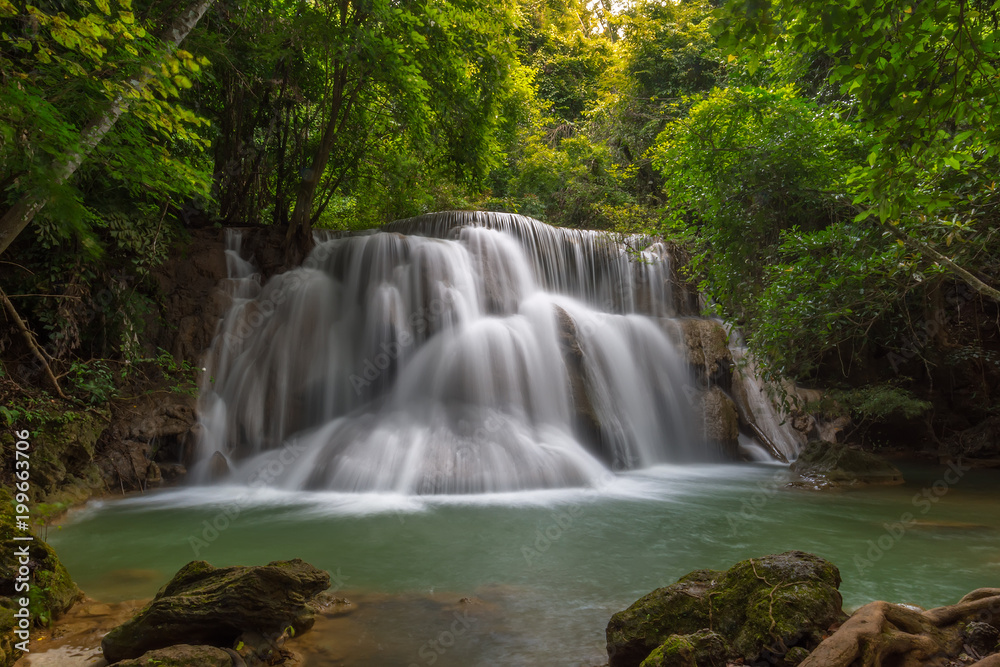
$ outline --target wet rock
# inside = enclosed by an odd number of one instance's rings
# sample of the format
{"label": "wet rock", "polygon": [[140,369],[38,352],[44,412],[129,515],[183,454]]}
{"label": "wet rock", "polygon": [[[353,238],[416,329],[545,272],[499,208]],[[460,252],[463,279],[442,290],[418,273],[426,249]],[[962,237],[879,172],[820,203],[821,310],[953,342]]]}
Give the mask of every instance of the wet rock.
{"label": "wet rock", "polygon": [[187,469],[182,464],[176,463],[162,463],[158,465],[164,483],[174,483],[184,478],[187,474]]}
{"label": "wet rock", "polygon": [[301,614],[310,600],[330,585],[330,579],[327,573],[297,559],[270,563],[266,566],[217,568],[203,561],[193,561],[180,570],[135,617],[109,632],[102,641],[102,651],[109,662],[139,657],[145,652],[183,642],[229,648],[242,636],[253,634],[268,638],[279,638]]}
{"label": "wet rock", "polygon": [[729,337],[724,327],[715,320],[700,318],[684,318],[675,321],[675,326],[679,328],[679,333],[674,333],[675,342],[681,344],[686,353],[688,364],[701,387],[719,386],[728,392],[732,386],[732,375],[734,364],[729,345]]}
{"label": "wet rock", "polygon": [[212,646],[200,645],[178,644],[170,647],[148,651],[138,658],[125,660],[114,663],[114,667],[234,667],[233,659],[228,651]]}
{"label": "wet rock", "polygon": [[708,441],[735,448],[739,434],[739,417],[735,402],[720,388],[715,386],[701,395],[701,406],[703,435]]}
{"label": "wet rock", "polygon": [[563,309],[556,305],[555,309],[563,359],[569,379],[571,397],[575,414],[575,427],[583,442],[588,445],[592,452],[606,463],[611,464],[614,456],[602,445],[602,432],[600,420],[589,394],[584,361],[584,353],[580,345],[576,324],[570,315]]}
{"label": "wet rock", "polygon": [[610,621],[606,631],[610,667],[636,666],[673,635],[689,635],[711,626],[708,596],[724,573],[711,570],[697,570],[683,577],[673,584],[656,590],[641,598],[627,609],[615,614]]}
{"label": "wet rock", "polygon": [[[743,561],[724,572],[701,570],[693,572],[672,585],[652,592],[612,618],[607,629],[607,642],[610,667],[636,667],[673,636],[693,635],[701,631],[710,631],[724,641],[726,657],[748,661],[779,658],[798,645],[808,650],[818,645],[829,628],[843,619],[839,570],[829,562],[808,553],[794,551]],[[665,656],[680,655],[693,641],[675,639],[661,654]]]}
{"label": "wet rock", "polygon": [[725,641],[719,634],[706,630],[688,635],[672,635],[660,646],[656,649],[641,663],[641,667],[725,667],[727,650]]}
{"label": "wet rock", "polygon": [[159,466],[153,461],[149,461],[146,472],[146,484],[148,488],[154,488],[160,486],[163,482],[162,473]]}
{"label": "wet rock", "polygon": [[835,443],[815,440],[808,442],[797,459],[790,467],[791,471],[814,486],[839,486],[863,484],[903,484],[903,475],[895,466],[872,453],[840,443]]}
{"label": "wet rock", "polygon": [[830,627],[843,620],[842,599],[838,589],[841,582],[839,570],[831,563],[817,556],[799,550],[739,562],[729,570],[712,595],[713,629],[731,641],[733,652],[746,660],[754,660],[761,656],[781,656],[797,645],[810,650],[818,645]]}
{"label": "wet rock", "polygon": [[221,452],[215,451],[209,461],[208,466],[209,469],[208,473],[210,481],[217,481],[227,477],[230,473],[230,469],[228,461]]}

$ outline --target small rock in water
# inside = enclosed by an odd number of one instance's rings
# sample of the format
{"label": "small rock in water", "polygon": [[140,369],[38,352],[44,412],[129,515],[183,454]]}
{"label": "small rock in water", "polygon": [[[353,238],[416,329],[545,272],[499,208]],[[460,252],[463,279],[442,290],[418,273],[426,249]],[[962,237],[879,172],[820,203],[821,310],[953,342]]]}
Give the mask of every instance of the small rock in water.
{"label": "small rock in water", "polygon": [[902,484],[904,480],[902,474],[895,466],[874,454],[858,448],[837,443],[815,440],[809,442],[801,452],[798,459],[791,465],[790,471],[811,484],[797,484],[809,488],[837,487],[864,484]]}
{"label": "small rock in water", "polygon": [[211,481],[217,481],[226,477],[230,474],[230,468],[227,458],[220,452],[216,451],[212,456],[209,462],[209,477]]}

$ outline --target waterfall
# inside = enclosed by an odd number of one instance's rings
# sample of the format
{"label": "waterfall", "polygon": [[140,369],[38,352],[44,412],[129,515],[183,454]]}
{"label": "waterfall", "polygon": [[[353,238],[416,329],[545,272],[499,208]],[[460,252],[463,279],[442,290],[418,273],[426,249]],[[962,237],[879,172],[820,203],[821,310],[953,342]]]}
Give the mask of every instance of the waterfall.
{"label": "waterfall", "polygon": [[659,463],[710,460],[715,455],[694,435],[689,372],[663,328],[663,320],[674,313],[666,247],[637,237],[615,238],[597,232],[556,228],[519,215],[452,211],[395,222],[376,233],[350,236],[316,235],[317,246],[301,267],[273,277],[263,286],[238,283],[255,275],[235,247],[229,249],[233,304],[222,322],[209,354],[202,396],[199,459],[206,461],[218,451],[229,459],[236,480],[251,484],[260,480],[284,488],[411,493],[481,493],[595,484],[610,470],[634,469]]}
{"label": "waterfall", "polygon": [[[762,381],[754,360],[737,336],[730,349],[738,370],[734,376],[734,396],[747,421],[753,427],[756,437],[769,446],[773,453],[788,462],[795,461],[807,438],[792,427],[783,410],[775,404],[766,384]],[[756,451],[750,456],[759,456]]]}

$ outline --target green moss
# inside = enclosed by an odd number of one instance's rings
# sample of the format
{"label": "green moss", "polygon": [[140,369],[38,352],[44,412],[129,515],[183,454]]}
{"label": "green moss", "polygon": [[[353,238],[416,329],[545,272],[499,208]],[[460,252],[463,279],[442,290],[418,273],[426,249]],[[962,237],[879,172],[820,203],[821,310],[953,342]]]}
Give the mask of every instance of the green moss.
{"label": "green moss", "polygon": [[[692,637],[703,631],[717,637],[731,656],[751,661],[770,655],[781,656],[794,646],[815,647],[831,624],[843,621],[842,602],[839,592],[840,576],[836,567],[815,555],[794,551],[740,562],[725,572],[702,570],[691,573],[672,585],[652,592],[612,618],[607,629],[610,667],[623,667],[698,664]],[[655,661],[642,662],[658,651]],[[711,652],[705,660],[715,659]]]}
{"label": "green moss", "polygon": [[[13,499],[9,490],[0,487],[0,506],[2,513],[0,531],[0,544],[5,554],[13,554],[15,549],[27,544],[32,571],[31,587],[28,595],[30,612],[36,625],[46,625],[70,608],[82,595],[78,588],[52,548],[43,540],[37,537],[31,542],[14,542],[14,522]],[[11,596],[14,592],[17,563],[14,559],[8,558],[0,562],[0,595]]]}

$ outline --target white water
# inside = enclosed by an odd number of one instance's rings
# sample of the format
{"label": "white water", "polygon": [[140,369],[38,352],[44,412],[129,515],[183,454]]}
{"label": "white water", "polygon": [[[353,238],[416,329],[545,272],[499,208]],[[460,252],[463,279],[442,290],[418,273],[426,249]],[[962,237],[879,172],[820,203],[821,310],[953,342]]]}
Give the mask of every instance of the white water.
{"label": "white water", "polygon": [[714,454],[693,436],[691,407],[684,390],[692,380],[659,320],[672,312],[668,257],[659,243],[642,251],[637,262],[625,246],[599,233],[554,228],[518,215],[449,212],[394,223],[381,233],[322,241],[301,268],[274,277],[257,293],[252,268],[230,248],[234,300],[210,352],[208,382],[203,388],[201,460],[221,451],[234,467],[234,481],[296,489],[414,493],[478,493],[593,485],[608,471],[646,467],[657,463],[711,460]]}

